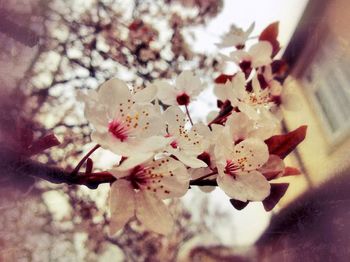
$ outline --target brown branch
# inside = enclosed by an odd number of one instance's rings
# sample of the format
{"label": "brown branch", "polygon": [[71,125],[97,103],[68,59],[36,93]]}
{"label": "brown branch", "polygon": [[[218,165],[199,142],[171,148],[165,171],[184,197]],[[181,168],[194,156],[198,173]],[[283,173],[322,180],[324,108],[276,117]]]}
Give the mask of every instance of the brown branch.
{"label": "brown branch", "polygon": [[[71,172],[58,167],[50,166],[28,158],[24,157],[9,149],[5,148],[0,148],[0,169],[3,174],[11,175],[13,177],[18,177],[18,179],[28,176],[35,177],[57,184],[80,185],[84,185],[91,189],[96,189],[101,184],[114,182],[116,179],[113,175],[107,172],[96,172],[87,174],[80,172],[75,175]],[[190,180],[190,186],[218,186],[215,180]]]}

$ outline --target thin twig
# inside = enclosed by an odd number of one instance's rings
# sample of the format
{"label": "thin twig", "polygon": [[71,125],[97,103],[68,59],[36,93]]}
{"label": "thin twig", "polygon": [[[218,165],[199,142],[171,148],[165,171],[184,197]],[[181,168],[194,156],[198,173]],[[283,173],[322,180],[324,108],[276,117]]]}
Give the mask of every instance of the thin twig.
{"label": "thin twig", "polygon": [[193,126],[193,122],[188,109],[187,105],[185,105],[186,113],[192,126]]}
{"label": "thin twig", "polygon": [[81,167],[90,156],[91,154],[97,150],[100,146],[98,143],[97,145],[96,145],[85,155],[74,169],[72,172],[73,175],[77,174],[79,171]]}
{"label": "thin twig", "polygon": [[213,175],[216,175],[218,173],[214,171],[215,172],[212,172],[208,174],[193,180],[191,181],[193,182],[197,182],[202,180]]}

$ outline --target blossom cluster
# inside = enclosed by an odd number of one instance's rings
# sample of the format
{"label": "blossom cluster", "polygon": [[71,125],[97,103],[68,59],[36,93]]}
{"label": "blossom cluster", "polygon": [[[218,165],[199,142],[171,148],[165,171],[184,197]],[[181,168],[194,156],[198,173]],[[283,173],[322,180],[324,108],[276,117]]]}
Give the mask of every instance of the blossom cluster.
{"label": "blossom cluster", "polygon": [[[221,55],[225,62],[236,63],[238,70],[232,74],[221,74],[215,80],[214,92],[217,97],[218,110],[209,114],[206,122],[193,122],[188,107],[204,89],[201,79],[190,71],[183,71],[173,83],[166,80],[156,80],[142,88],[133,88],[121,80],[113,78],[102,84],[98,91],[93,90],[82,95],[82,99],[85,103],[85,115],[93,127],[92,140],[102,147],[122,157],[120,163],[109,171],[117,180],[111,184],[110,206],[111,214],[110,232],[114,234],[133,218],[139,219],[146,229],[165,235],[172,231],[173,221],[171,214],[163,200],[183,196],[192,185],[202,186],[207,192],[216,185],[227,194],[234,206],[238,203],[245,205],[252,201],[273,201],[275,190],[269,180],[285,175],[297,173],[294,169],[286,168],[283,159],[300,141],[293,141],[294,134],[278,135],[281,118],[281,107],[293,108],[292,96],[286,93],[283,87],[285,63],[274,58],[279,49],[275,23],[267,28],[260,36],[257,42],[247,47],[254,24],[246,31],[233,27],[218,46],[235,48],[228,56]],[[276,143],[286,143],[284,149],[276,148]]]}

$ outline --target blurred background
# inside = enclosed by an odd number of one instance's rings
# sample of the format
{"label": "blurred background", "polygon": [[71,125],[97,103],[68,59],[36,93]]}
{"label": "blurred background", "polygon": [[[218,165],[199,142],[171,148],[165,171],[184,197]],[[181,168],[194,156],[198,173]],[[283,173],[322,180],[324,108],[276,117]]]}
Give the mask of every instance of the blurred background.
{"label": "blurred background", "polygon": [[[349,25],[350,5],[347,0],[320,1],[314,0],[247,0],[163,0],[148,1],[132,0],[125,1],[99,0],[0,0],[0,261],[298,261],[302,258],[306,261],[345,261],[349,254],[350,221],[349,202],[350,136],[350,70]],[[173,79],[185,69],[194,70],[209,88],[190,108],[193,118],[199,120],[216,107],[216,100],[212,92],[213,80],[222,70],[216,45],[233,24],[246,30],[254,21],[256,26],[252,34],[257,36],[266,26],[275,21],[280,21],[279,41],[283,47],[278,56],[288,62],[290,75],[285,84],[298,95],[300,110],[284,112],[283,129],[292,130],[304,124],[308,125],[307,138],[287,160],[288,164],[299,168],[303,174],[296,177],[279,179],[291,183],[287,193],[273,211],[266,212],[261,203],[251,203],[241,211],[235,210],[224,193],[219,190],[206,194],[193,187],[184,198],[170,202],[176,222],[175,232],[168,238],[143,231],[136,221],[131,221],[115,238],[108,237],[108,185],[100,185],[95,191],[84,187],[55,184],[21,175],[19,166],[9,166],[9,149],[20,147],[26,135],[23,130],[33,130],[34,140],[49,133],[54,133],[62,144],[33,157],[44,164],[70,169],[94,146],[90,139],[91,128],[84,118],[82,107],[76,100],[77,90],[95,89],[108,78],[117,77],[137,86],[143,86],[157,78]],[[118,161],[109,152],[100,150],[93,155],[96,168],[106,169]]]}

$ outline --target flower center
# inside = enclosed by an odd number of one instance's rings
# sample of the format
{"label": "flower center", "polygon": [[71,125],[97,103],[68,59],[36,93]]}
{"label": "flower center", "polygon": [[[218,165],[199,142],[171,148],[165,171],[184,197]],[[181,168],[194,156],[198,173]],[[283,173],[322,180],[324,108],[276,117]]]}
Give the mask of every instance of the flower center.
{"label": "flower center", "polygon": [[[178,142],[174,139],[170,144],[171,147],[175,149],[178,147]],[[166,134],[165,137],[168,138],[173,136],[169,134]]]}
{"label": "flower center", "polygon": [[228,160],[227,159],[225,168],[224,173],[233,177],[234,178],[235,178],[237,174],[237,170],[241,169],[240,168],[239,166],[235,164],[232,160]]}
{"label": "flower center", "polygon": [[175,140],[171,142],[170,145],[172,148],[176,149],[178,146],[178,144],[176,140]]}
{"label": "flower center", "polygon": [[147,175],[146,177],[147,172],[147,168],[144,167],[140,165],[138,165],[134,167],[130,173],[129,178],[129,179],[134,189],[140,189],[141,186],[146,184],[147,182]]}
{"label": "flower center", "polygon": [[108,131],[113,134],[114,137],[118,139],[122,142],[128,138],[128,131],[127,127],[124,126],[123,123],[119,122],[118,120],[114,120],[110,122],[108,127]]}
{"label": "flower center", "polygon": [[260,93],[260,94],[251,93],[249,96],[248,100],[247,102],[253,105],[262,105],[267,106],[270,101],[270,96],[269,98],[268,94],[264,94]]}
{"label": "flower center", "polygon": [[180,95],[178,95],[176,99],[178,104],[181,105],[188,105],[190,101],[190,97],[185,93],[184,93]]}

